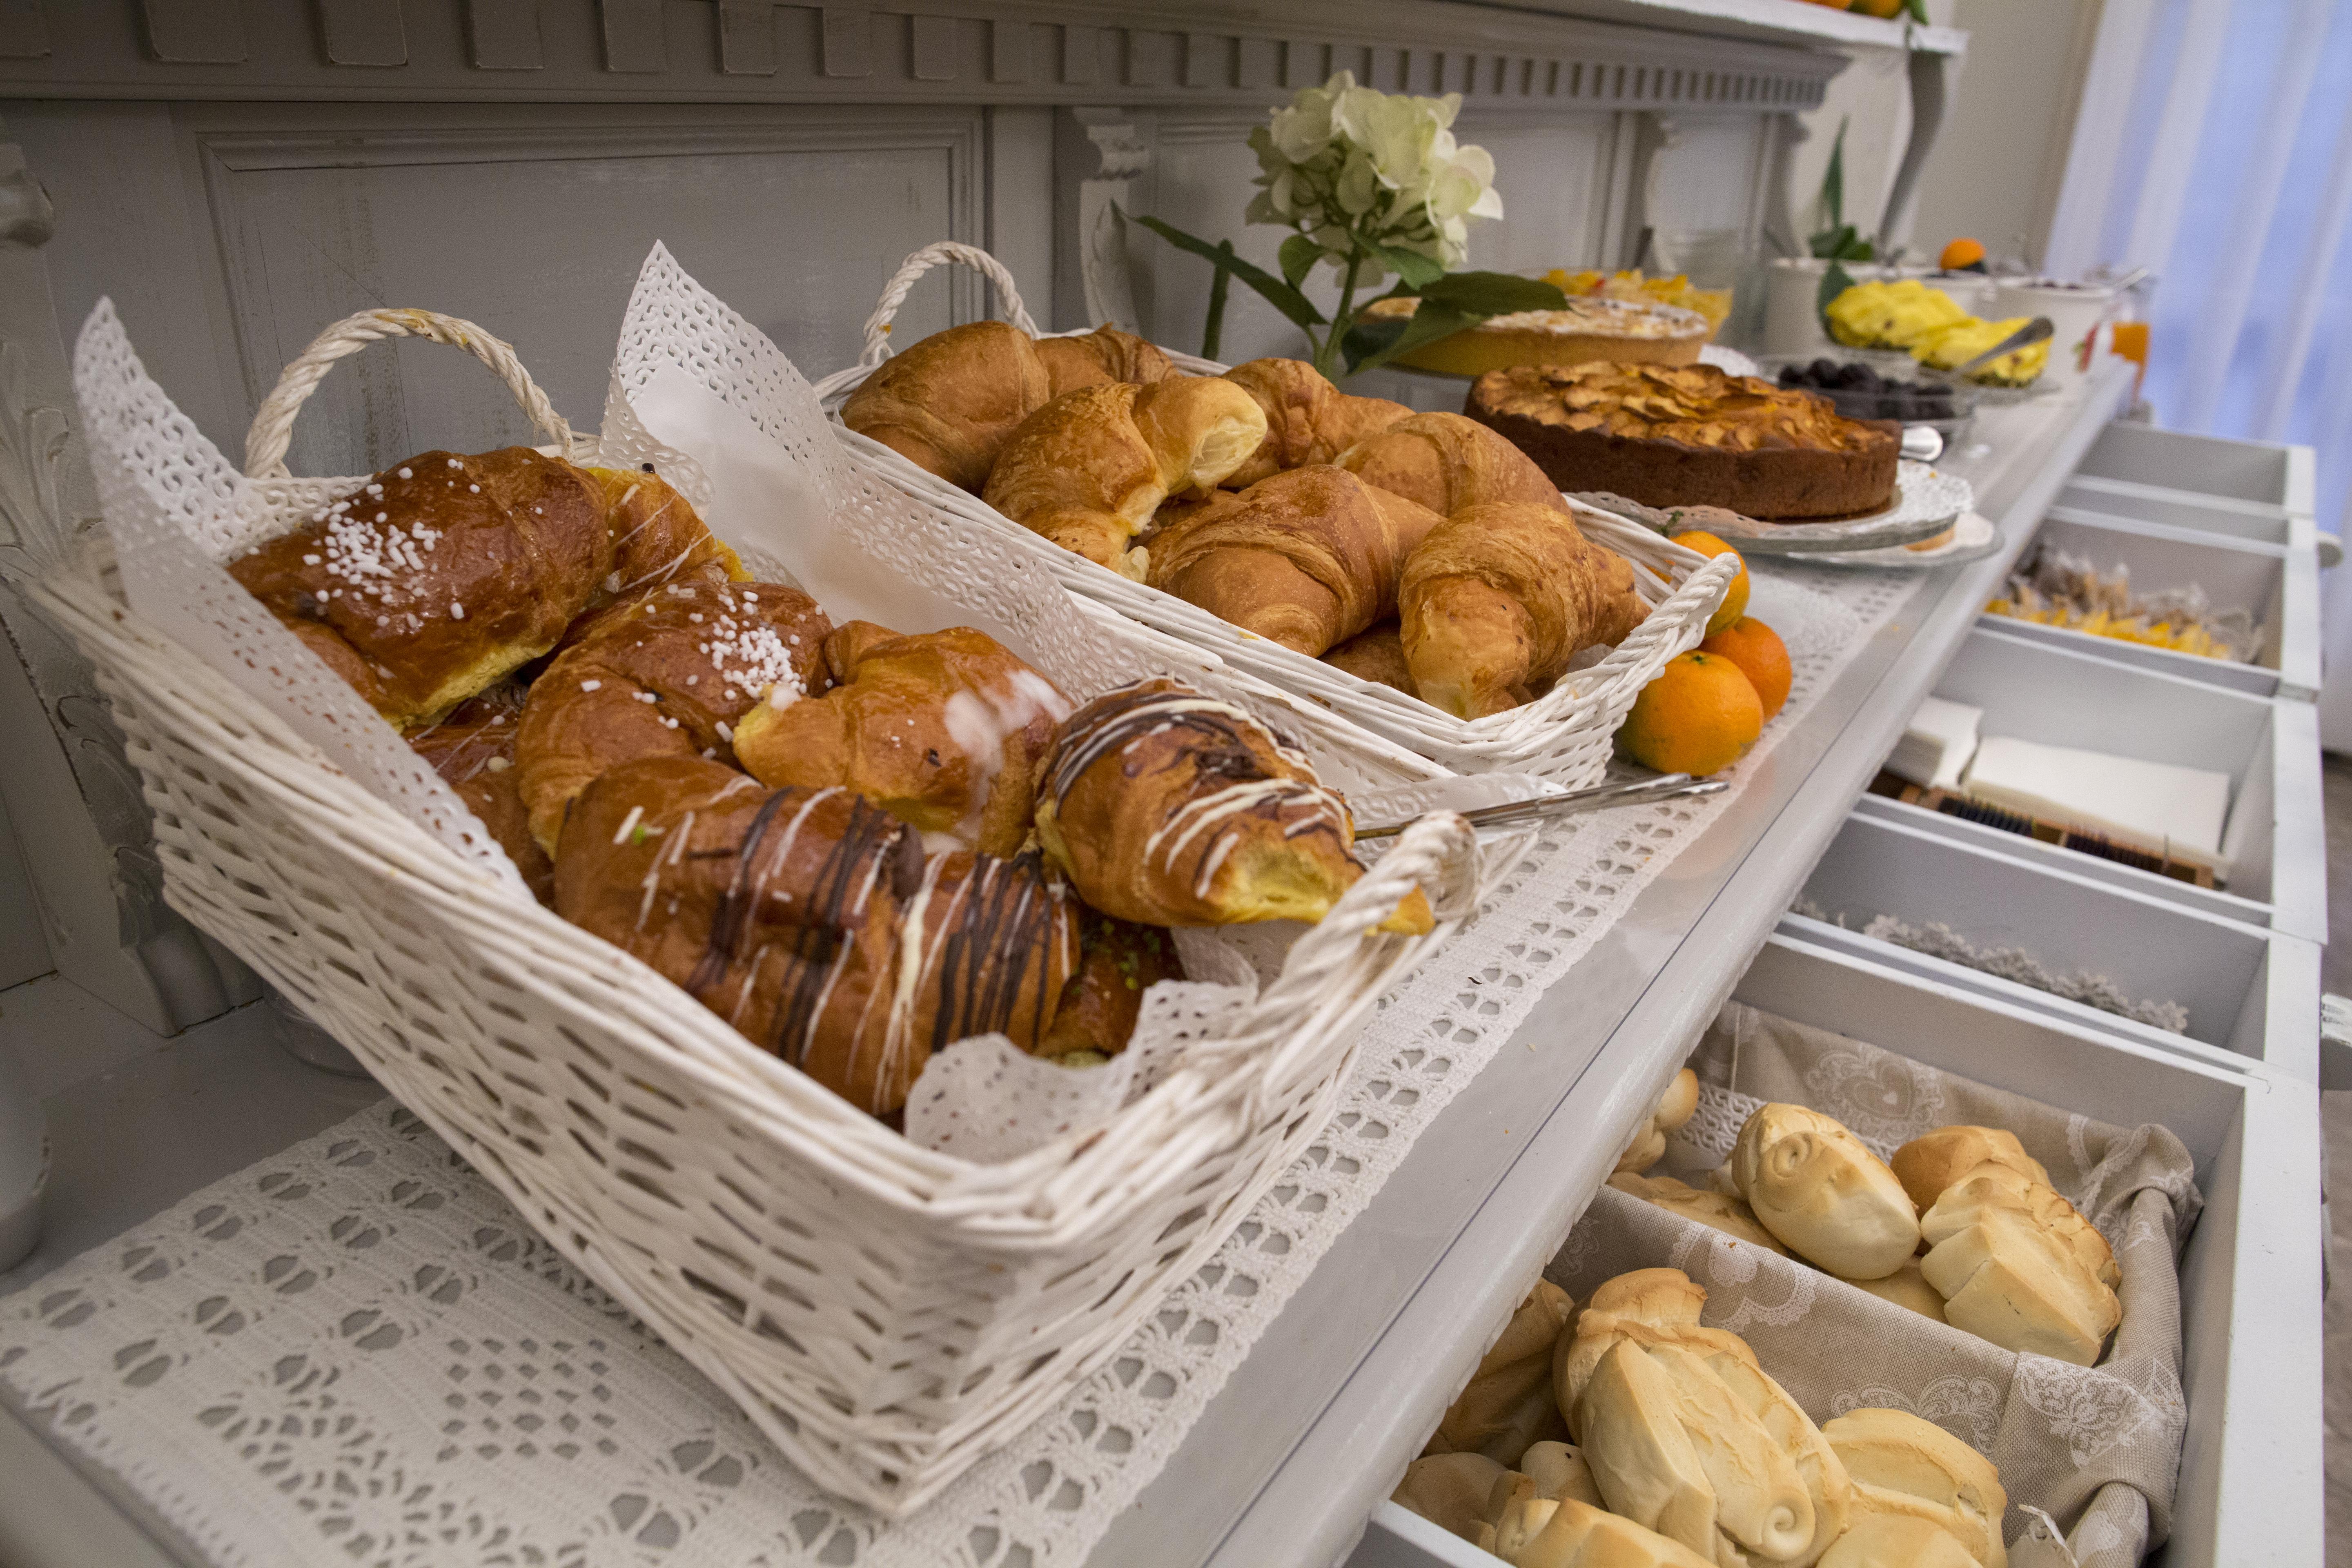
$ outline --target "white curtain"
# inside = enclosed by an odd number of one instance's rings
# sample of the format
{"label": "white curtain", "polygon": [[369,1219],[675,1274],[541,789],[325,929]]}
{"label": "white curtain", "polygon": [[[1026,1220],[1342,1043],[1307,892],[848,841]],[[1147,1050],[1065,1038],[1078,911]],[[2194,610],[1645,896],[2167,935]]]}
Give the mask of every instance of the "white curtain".
{"label": "white curtain", "polygon": [[[2050,272],[2074,275],[2099,263],[2158,270],[2146,394],[2159,426],[2316,448],[2319,527],[2343,534],[2352,487],[2352,5],[2339,0],[2106,0],[2045,261]],[[2352,565],[2332,571],[2324,595],[2329,672],[2321,723],[2330,749],[2352,751]]]}

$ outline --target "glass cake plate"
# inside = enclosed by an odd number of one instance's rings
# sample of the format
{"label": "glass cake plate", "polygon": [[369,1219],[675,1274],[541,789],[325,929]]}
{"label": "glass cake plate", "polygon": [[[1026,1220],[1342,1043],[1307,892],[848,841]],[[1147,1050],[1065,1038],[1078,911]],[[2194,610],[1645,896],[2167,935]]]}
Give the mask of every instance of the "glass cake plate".
{"label": "glass cake plate", "polygon": [[1942,532],[1973,507],[1973,491],[1968,481],[1920,461],[1899,462],[1895,501],[1876,512],[1827,522],[1777,523],[1757,520],[1717,507],[1650,507],[1603,492],[1570,493],[1570,501],[1637,522],[1664,533],[1697,530],[1714,533],[1749,554],[1812,554],[1874,550],[1911,544]]}
{"label": "glass cake plate", "polygon": [[2000,552],[2005,547],[2005,539],[1989,519],[1972,510],[1963,513],[1952,528],[1951,537],[1934,545],[1894,546],[1876,550],[1812,553],[1805,557],[1806,563],[1862,569],[1922,571],[1975,562]]}

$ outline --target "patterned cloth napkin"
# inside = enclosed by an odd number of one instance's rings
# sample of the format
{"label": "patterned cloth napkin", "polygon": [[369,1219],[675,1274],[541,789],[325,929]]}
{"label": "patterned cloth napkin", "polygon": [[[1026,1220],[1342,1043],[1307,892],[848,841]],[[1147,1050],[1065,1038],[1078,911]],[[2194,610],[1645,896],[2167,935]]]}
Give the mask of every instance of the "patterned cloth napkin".
{"label": "patterned cloth napkin", "polygon": [[1993,1459],[2011,1503],[2005,1529],[2018,1565],[2065,1562],[2030,1509],[2054,1518],[2078,1568],[2129,1568],[2166,1539],[2186,1422],[2178,1258],[2201,1205],[2188,1149],[2162,1126],[2116,1127],[1958,1077],[1869,1044],[1729,1004],[1689,1061],[1701,1079],[1701,1110],[1669,1146],[1666,1167],[1694,1175],[1724,1163],[1748,1112],[1769,1100],[1801,1103],[1837,1118],[1884,1158],[1908,1140],[1942,1125],[1973,1123],[2009,1129],[2115,1248],[2122,1271],[2122,1322],[2095,1369],[2008,1351],[1882,1300],[1797,1261],[1772,1254],[1604,1187],[1545,1274],[1580,1301],[1610,1277],[1643,1267],[1677,1267],[1709,1290],[1704,1322],[1744,1336],[1764,1367],[1820,1423],[1858,1407],[1897,1407],[1935,1422]]}

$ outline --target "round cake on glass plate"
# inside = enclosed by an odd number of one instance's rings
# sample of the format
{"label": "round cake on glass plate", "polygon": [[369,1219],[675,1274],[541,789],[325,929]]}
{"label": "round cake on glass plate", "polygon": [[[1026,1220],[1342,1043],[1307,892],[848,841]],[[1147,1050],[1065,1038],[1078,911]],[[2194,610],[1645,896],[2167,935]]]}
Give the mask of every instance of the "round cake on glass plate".
{"label": "round cake on glass plate", "polygon": [[1607,363],[1575,366],[1524,366],[1488,372],[1474,382],[1464,413],[1510,438],[1564,491],[1610,491],[1649,506],[1716,506],[1771,521],[1812,521],[1864,515],[1884,510],[1895,499],[1902,431],[1895,421],[1844,419],[1823,397],[1701,364]]}
{"label": "round cake on glass plate", "polygon": [[[1468,377],[1506,367],[1578,364],[1601,361],[1685,365],[1696,363],[1713,331],[1706,317],[1696,311],[1662,304],[1575,296],[1564,309],[1528,310],[1497,316],[1398,356],[1393,363],[1429,372]],[[1408,320],[1418,310],[1419,299],[1398,297],[1373,301],[1361,314],[1371,322]]]}

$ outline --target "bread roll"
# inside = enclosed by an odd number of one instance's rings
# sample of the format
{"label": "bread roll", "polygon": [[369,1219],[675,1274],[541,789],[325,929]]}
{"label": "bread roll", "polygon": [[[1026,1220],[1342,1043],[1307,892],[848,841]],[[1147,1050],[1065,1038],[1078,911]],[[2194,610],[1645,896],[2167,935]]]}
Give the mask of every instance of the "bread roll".
{"label": "bread roll", "polygon": [[1944,1298],[1947,1322],[2006,1349],[2041,1354],[2084,1366],[2096,1364],[2106,1336],[2121,1319],[2120,1304],[2108,1277],[2120,1280],[2105,1240],[2056,1192],[2001,1166],[1984,1166],[1941,1194],[1921,1223],[1930,1248],[1920,1265],[1925,1278]]}
{"label": "bread roll", "polygon": [[1736,1334],[1700,1326],[1699,1320],[1707,1292],[1678,1269],[1664,1268],[1630,1271],[1599,1286],[1557,1345],[1553,1368],[1555,1399],[1575,1430],[1577,1405],[1584,1386],[1601,1356],[1620,1340],[1643,1344],[1680,1344],[1710,1354],[1720,1353],[1754,1360],[1748,1344]]}
{"label": "bread roll", "polygon": [[[1948,1535],[1979,1568],[2007,1568],[2001,1525],[2008,1501],[1995,1466],[1973,1447],[1929,1421],[1900,1410],[1861,1407],[1823,1425],[1822,1434],[1846,1468],[1853,1487],[1854,1526],[1874,1517],[1893,1516],[1917,1520]],[[1858,1557],[1856,1563],[1898,1560]]]}
{"label": "bread roll", "polygon": [[1570,1297],[1549,1281],[1538,1280],[1513,1314],[1430,1440],[1425,1453],[1475,1451],[1506,1466],[1516,1466],[1531,1445],[1554,1442],[1566,1435],[1566,1426],[1551,1395],[1551,1369],[1555,1346],[1574,1309]]}
{"label": "bread roll", "polygon": [[1364,479],[1447,517],[1474,505],[1521,502],[1545,506],[1564,513],[1569,510],[1559,490],[1530,458],[1504,436],[1457,413],[1423,413],[1400,420],[1343,451],[1335,461]]}
{"label": "bread roll", "polygon": [[1969,1125],[1942,1127],[1912,1141],[1897,1150],[1889,1164],[1919,1212],[1925,1213],[1943,1192],[1979,1166],[1989,1163],[2004,1166],[2047,1185],[2048,1172],[2027,1153],[2014,1134],[2005,1130]]}
{"label": "bread roll", "polygon": [[1672,1177],[1647,1177],[1622,1171],[1608,1181],[1611,1187],[1731,1237],[1784,1257],[1789,1255],[1787,1247],[1760,1226],[1743,1199],[1707,1190],[1695,1188]]}
{"label": "bread roll", "polygon": [[1412,416],[1409,407],[1385,400],[1344,395],[1311,365],[1296,359],[1253,360],[1226,372],[1223,377],[1248,391],[1267,416],[1267,434],[1258,448],[1223,482],[1232,489],[1248,488],[1277,472],[1335,461],[1342,452],[1377,433]]}
{"label": "bread roll", "polygon": [[1497,1482],[1507,1480],[1511,1474],[1505,1466],[1477,1452],[1455,1451],[1423,1455],[1408,1466],[1403,1479],[1391,1494],[1391,1500],[1451,1532],[1475,1542],[1480,1538],[1478,1526],[1488,1521],[1489,1506]]}
{"label": "bread roll", "polygon": [[1258,636],[1314,658],[1395,613],[1398,587],[1408,558],[1441,521],[1436,514],[1329,465],[1288,469],[1248,488],[1232,504],[1199,507],[1160,529],[1149,544],[1150,583]]}
{"label": "bread roll", "polygon": [[1908,1261],[1895,1273],[1876,1279],[1847,1279],[1843,1281],[1883,1300],[1940,1323],[1947,1321],[1942,1296],[1926,1280],[1916,1258]]}
{"label": "bread roll", "polygon": [[1517,1469],[1526,1477],[1535,1496],[1556,1500],[1564,1498],[1573,1498],[1597,1507],[1603,1506],[1595,1483],[1580,1450],[1565,1442],[1545,1441],[1532,1445],[1522,1456]]}
{"label": "bread roll", "polygon": [[1849,1279],[1878,1279],[1895,1272],[1916,1251],[1919,1238],[1918,1218],[1906,1193],[1889,1168],[1837,1121],[1801,1106],[1776,1102],[1759,1108],[1742,1128],[1730,1163],[1733,1176],[1759,1222],[1801,1257],[1829,1272]]}
{"label": "bread roll", "polygon": [[1074,552],[1140,582],[1148,561],[1130,542],[1169,496],[1213,489],[1243,462],[1265,437],[1265,415],[1245,391],[1219,378],[1177,378],[1145,386],[1107,383],[1057,396],[1023,421],[1005,440],[987,477],[982,498],[1004,515]]}
{"label": "bread roll", "polygon": [[1667,1136],[1686,1123],[1696,1112],[1698,1101],[1698,1081],[1694,1070],[1686,1067],[1679,1070],[1664,1090],[1657,1106],[1634,1135],[1614,1167],[1618,1173],[1644,1172],[1664,1156]]}
{"label": "bread roll", "polygon": [[1820,1568],[1990,1568],[1969,1554],[1950,1534],[1925,1520],[1899,1514],[1874,1514],[1859,1517],[1822,1559]]}
{"label": "bread roll", "polygon": [[1580,649],[1622,640],[1647,615],[1629,563],[1617,553],[1587,539],[1565,510],[1526,501],[1472,504],[1451,514],[1428,534],[1406,563],[1398,595],[1402,646],[1421,699],[1459,718],[1482,718],[1524,703],[1549,689]]}
{"label": "bread roll", "polygon": [[1623,1517],[1571,1497],[1554,1500],[1531,1496],[1513,1502],[1493,1531],[1492,1552],[1514,1568],[1713,1568],[1714,1560]]}

